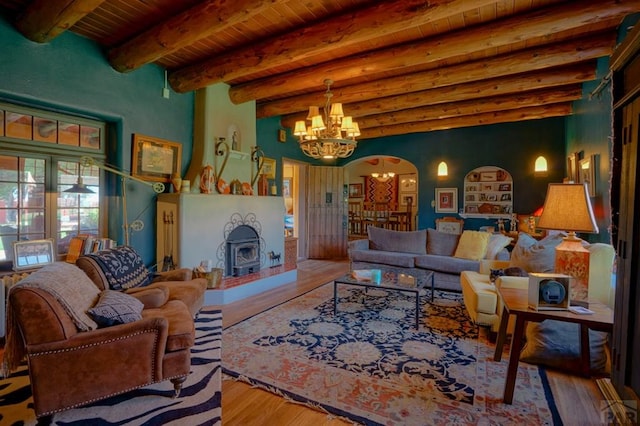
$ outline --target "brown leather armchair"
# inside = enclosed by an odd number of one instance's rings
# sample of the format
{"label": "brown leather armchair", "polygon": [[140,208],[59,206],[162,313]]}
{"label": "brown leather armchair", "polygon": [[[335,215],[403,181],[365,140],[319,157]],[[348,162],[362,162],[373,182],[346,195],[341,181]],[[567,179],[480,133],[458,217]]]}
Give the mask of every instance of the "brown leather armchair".
{"label": "brown leather armchair", "polygon": [[[7,351],[12,353],[14,362],[27,355],[35,412],[39,418],[59,411],[83,405],[153,383],[169,379],[173,383],[176,397],[190,370],[190,347],[194,345],[195,331],[192,315],[186,305],[178,300],[168,300],[168,291],[161,289],[146,289],[132,294],[145,304],[141,320],[85,331],[79,331],[77,320],[69,311],[67,304],[56,292],[55,286],[70,285],[69,280],[87,279],[86,286],[95,286],[76,266],[59,261],[34,273],[27,279],[39,285],[52,286],[52,290],[18,284],[11,289],[9,296],[9,334],[7,340]],[[46,271],[54,267],[64,272],[52,275]],[[60,276],[69,276],[64,279],[55,279]]]}

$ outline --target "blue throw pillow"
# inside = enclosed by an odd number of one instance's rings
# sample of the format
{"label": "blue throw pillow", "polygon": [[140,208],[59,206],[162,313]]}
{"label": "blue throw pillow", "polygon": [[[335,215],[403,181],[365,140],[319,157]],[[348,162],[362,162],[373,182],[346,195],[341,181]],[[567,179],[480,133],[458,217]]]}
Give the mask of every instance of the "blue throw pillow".
{"label": "blue throw pillow", "polygon": [[87,311],[87,312],[98,325],[100,327],[107,327],[119,324],[123,324],[136,321],[142,318],[141,313],[143,309],[143,303],[134,297],[122,292],[110,290],[106,290],[101,293],[100,298],[95,306]]}
{"label": "blue throw pillow", "polygon": [[136,251],[130,247],[126,246],[121,246],[115,248],[85,255],[88,258],[92,259],[102,272],[106,278],[109,288],[113,290],[124,290],[129,288],[147,286],[152,280],[153,276],[149,272],[142,259]]}

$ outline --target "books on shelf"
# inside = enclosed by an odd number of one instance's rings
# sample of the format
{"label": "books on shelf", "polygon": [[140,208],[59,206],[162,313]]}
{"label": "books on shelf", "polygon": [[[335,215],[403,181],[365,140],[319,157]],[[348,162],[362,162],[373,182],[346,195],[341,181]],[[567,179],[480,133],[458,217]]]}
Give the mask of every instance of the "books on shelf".
{"label": "books on shelf", "polygon": [[70,242],[67,254],[66,261],[73,264],[81,255],[86,254],[93,253],[98,251],[112,248],[116,246],[116,244],[114,240],[108,238],[98,237],[86,234],[79,234],[72,238]]}

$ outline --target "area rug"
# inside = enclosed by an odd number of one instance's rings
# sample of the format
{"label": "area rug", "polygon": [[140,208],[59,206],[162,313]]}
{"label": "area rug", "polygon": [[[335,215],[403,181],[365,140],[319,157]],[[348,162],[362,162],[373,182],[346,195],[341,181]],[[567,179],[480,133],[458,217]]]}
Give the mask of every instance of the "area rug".
{"label": "area rug", "polygon": [[465,311],[460,293],[438,292],[432,304],[426,292],[421,298],[422,321],[417,332],[414,323],[415,296],[409,293],[340,285],[337,316],[333,312],[333,284],[326,285],[225,329],[223,333],[222,360],[225,377],[244,381],[294,401],[358,423],[369,425],[447,425],[507,424],[548,425],[561,423],[543,370],[527,364],[520,364],[513,405],[502,404],[507,362],[493,362],[493,347],[478,332]]}
{"label": "area rug", "polygon": [[[54,415],[52,419],[52,425],[221,425],[221,386],[220,349],[222,326],[222,316],[220,311],[204,308],[196,319],[196,342],[191,352],[191,372],[184,384],[179,398],[172,399],[173,387],[169,380],[103,400],[82,408],[68,410]],[[8,378],[0,380],[0,425],[34,425],[38,422],[35,417],[27,369],[26,364]]]}

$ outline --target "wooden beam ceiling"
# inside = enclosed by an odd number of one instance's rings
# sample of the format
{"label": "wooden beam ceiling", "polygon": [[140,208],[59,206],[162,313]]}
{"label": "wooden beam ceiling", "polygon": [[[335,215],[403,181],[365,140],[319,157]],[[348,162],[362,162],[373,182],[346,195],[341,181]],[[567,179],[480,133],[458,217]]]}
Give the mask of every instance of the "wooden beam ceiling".
{"label": "wooden beam ceiling", "polygon": [[168,69],[171,87],[179,93],[198,89],[221,81],[230,85],[229,96],[234,103],[257,101],[257,118],[281,115],[283,126],[292,128],[294,121],[305,118],[308,106],[324,104],[324,78],[333,78],[333,101],[344,103],[345,112],[359,121],[363,139],[367,138],[571,114],[570,102],[581,97],[581,83],[595,79],[596,59],[610,55],[616,39],[619,24],[626,15],[640,11],[640,0],[447,0],[337,0],[330,2],[307,2],[300,0],[63,0],[0,0],[0,9],[27,38],[39,42],[50,42],[67,29],[96,41],[105,49],[105,59],[118,71],[131,72],[152,62]]}

